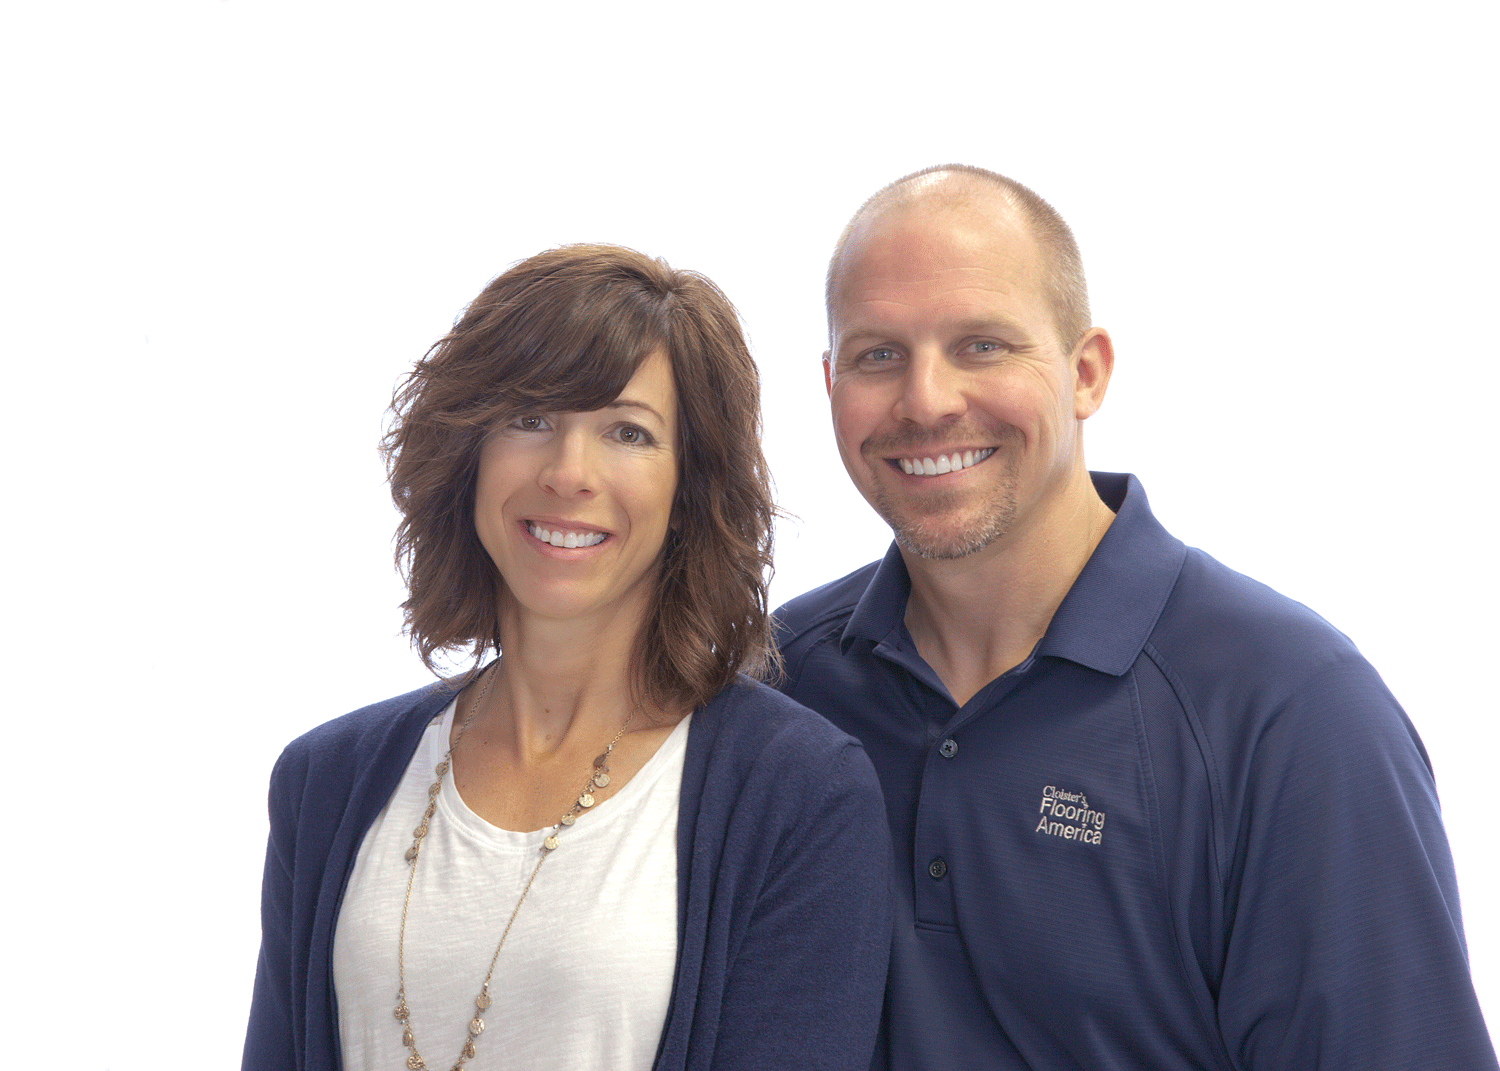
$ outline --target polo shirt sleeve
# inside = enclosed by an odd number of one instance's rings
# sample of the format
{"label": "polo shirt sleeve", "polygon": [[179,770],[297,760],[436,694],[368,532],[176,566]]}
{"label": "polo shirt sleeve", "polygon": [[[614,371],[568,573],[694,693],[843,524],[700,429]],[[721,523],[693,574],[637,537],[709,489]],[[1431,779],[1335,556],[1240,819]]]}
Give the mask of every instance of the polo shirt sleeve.
{"label": "polo shirt sleeve", "polygon": [[1414,728],[1369,665],[1352,652],[1286,688],[1283,700],[1241,725],[1240,759],[1227,764],[1231,855],[1226,861],[1224,969],[1217,1004],[1224,1042],[1240,1066],[1250,1069],[1496,1068],[1496,1063],[1470,981],[1455,879],[1429,762]]}

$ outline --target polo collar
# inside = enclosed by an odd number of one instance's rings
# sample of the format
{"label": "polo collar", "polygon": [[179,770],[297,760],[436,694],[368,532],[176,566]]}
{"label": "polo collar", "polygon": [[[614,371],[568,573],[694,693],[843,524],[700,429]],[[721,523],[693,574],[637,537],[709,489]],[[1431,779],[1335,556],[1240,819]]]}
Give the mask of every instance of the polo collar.
{"label": "polo collar", "polygon": [[897,640],[904,627],[904,610],[910,591],[910,578],[897,543],[893,541],[856,606],[840,638],[841,651],[846,654],[855,639],[863,639],[877,645],[888,640]]}
{"label": "polo collar", "polygon": [[[1133,474],[1091,473],[1095,489],[1117,515],[1057,610],[1035,653],[1040,657],[1060,657],[1117,677],[1129,670],[1144,647],[1170,595],[1186,555],[1186,547],[1164,529],[1151,512],[1144,488]],[[853,611],[839,642],[844,653],[857,638],[876,644],[900,638],[911,581],[898,546],[893,542]]]}

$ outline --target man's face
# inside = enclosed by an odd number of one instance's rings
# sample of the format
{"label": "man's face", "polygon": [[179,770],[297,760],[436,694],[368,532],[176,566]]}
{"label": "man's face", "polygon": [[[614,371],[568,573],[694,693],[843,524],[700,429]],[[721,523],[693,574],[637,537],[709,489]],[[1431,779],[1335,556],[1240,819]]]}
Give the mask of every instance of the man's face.
{"label": "man's face", "polygon": [[832,350],[824,358],[837,444],[852,480],[909,552],[931,559],[958,558],[981,551],[1010,535],[1043,528],[1062,505],[1063,492],[1079,463],[1078,407],[1073,363],[1060,344],[1044,285],[1044,256],[1023,224],[1004,205],[959,207],[921,204],[888,211],[862,223],[847,246],[831,297]]}

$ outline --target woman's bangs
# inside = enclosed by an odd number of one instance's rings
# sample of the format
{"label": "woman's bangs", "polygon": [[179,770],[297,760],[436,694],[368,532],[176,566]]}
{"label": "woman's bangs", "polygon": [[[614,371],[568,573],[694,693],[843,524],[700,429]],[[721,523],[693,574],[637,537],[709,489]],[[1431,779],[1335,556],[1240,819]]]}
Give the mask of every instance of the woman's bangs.
{"label": "woman's bangs", "polygon": [[602,408],[617,399],[643,362],[653,353],[666,348],[664,334],[646,302],[627,300],[631,295],[612,295],[617,301],[578,300],[570,306],[561,322],[534,326],[522,347],[514,380],[503,388],[508,400],[520,408],[534,407],[549,411],[589,411]]}

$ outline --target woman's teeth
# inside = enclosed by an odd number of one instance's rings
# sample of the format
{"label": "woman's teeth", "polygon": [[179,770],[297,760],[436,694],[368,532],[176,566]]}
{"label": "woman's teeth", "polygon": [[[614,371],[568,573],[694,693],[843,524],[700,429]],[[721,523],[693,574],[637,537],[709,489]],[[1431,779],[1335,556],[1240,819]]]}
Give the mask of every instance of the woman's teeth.
{"label": "woman's teeth", "polygon": [[552,531],[528,522],[527,529],[534,537],[555,547],[566,548],[590,547],[600,543],[607,537],[605,532],[570,532]]}
{"label": "woman's teeth", "polygon": [[923,475],[930,476],[958,471],[971,467],[994,453],[994,448],[985,448],[977,451],[970,450],[949,455],[940,455],[935,459],[931,457],[915,458],[900,458],[898,462],[904,472],[911,475]]}

